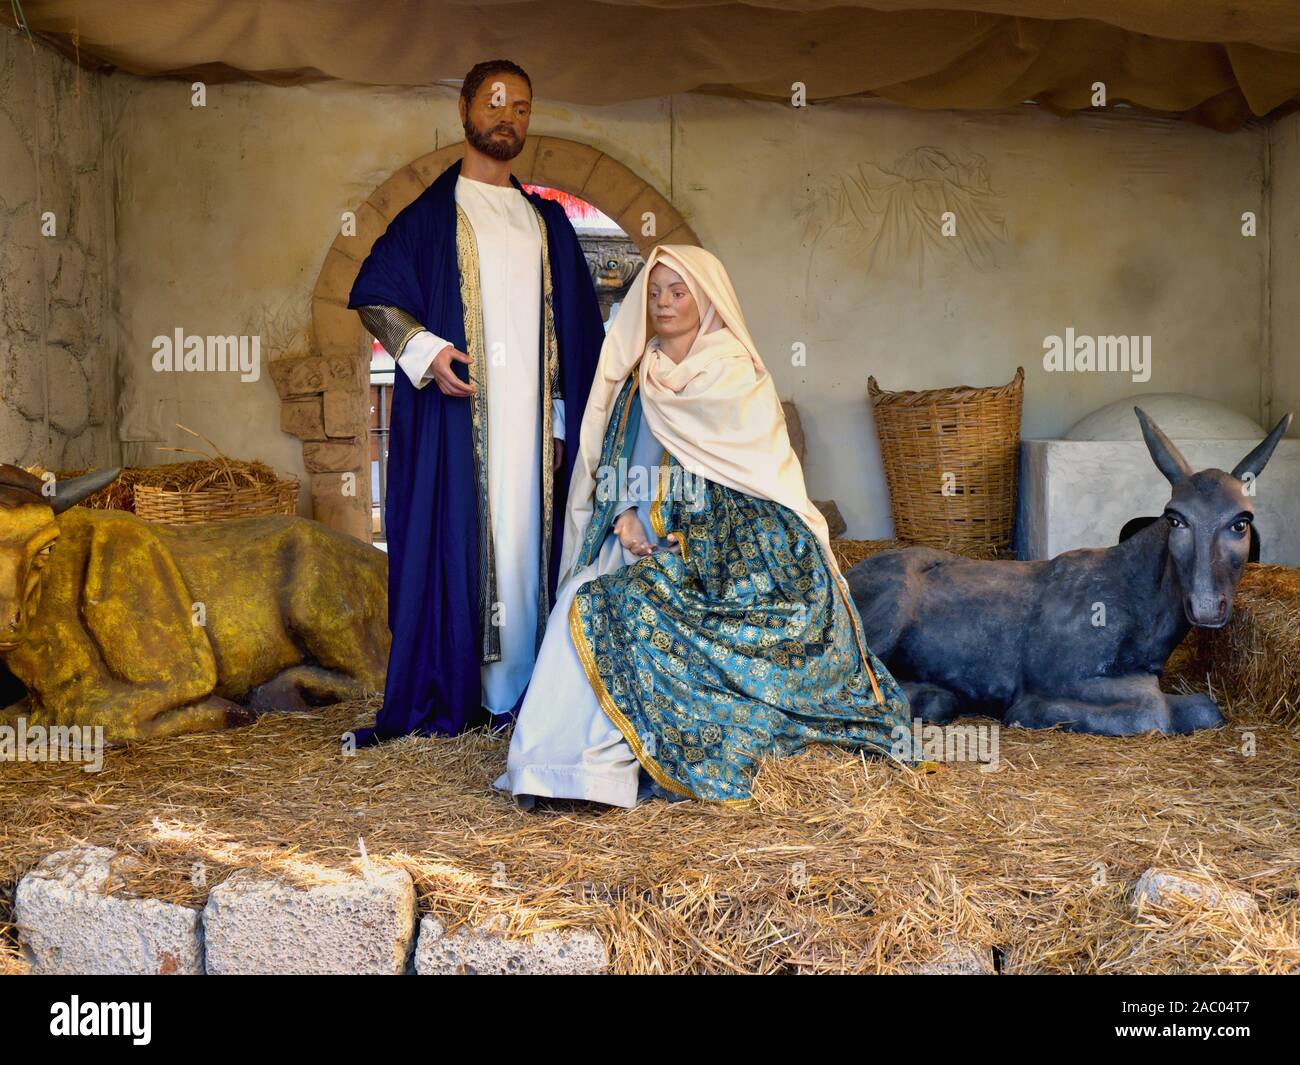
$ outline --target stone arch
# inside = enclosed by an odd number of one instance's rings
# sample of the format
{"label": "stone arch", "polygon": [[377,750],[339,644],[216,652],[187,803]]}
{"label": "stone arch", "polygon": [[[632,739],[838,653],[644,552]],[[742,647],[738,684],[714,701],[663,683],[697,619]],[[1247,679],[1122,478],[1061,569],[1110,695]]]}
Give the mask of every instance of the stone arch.
{"label": "stone arch", "polygon": [[[463,141],[427,154],[398,169],[356,209],[355,235],[336,237],[325,258],[312,294],[312,350],[307,357],[272,360],[271,370],[281,401],[281,429],[303,439],[304,461],[310,479],[313,516],[325,524],[370,543],[371,533],[369,467],[369,353],[358,315],[347,308],[348,296],[361,264],[393,218],[463,154]],[[663,195],[623,164],[587,144],[559,137],[529,137],[511,169],[521,183],[549,186],[583,198],[614,219],[637,245],[643,257],[659,243],[699,244],[691,227]],[[658,237],[641,236],[644,213],[653,211]]]}

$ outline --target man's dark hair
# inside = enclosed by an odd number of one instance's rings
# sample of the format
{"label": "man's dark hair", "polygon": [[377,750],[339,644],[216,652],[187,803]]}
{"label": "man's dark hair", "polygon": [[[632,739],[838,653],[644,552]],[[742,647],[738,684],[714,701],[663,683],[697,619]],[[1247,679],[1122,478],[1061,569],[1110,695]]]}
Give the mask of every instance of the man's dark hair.
{"label": "man's dark hair", "polygon": [[532,91],[531,80],[524,69],[510,60],[502,59],[496,59],[476,63],[466,75],[463,82],[460,95],[468,109],[482,84],[490,75],[509,74],[521,78],[528,84],[530,95]]}

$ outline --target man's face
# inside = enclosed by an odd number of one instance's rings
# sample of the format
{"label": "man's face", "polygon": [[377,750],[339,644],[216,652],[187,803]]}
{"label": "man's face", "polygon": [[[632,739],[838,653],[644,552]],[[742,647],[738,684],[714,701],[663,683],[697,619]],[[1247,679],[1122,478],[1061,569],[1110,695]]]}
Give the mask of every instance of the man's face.
{"label": "man's face", "polygon": [[515,75],[501,73],[487,75],[467,109],[462,98],[460,108],[467,141],[477,150],[494,159],[505,161],[513,159],[522,151],[531,115],[531,95],[527,82]]}

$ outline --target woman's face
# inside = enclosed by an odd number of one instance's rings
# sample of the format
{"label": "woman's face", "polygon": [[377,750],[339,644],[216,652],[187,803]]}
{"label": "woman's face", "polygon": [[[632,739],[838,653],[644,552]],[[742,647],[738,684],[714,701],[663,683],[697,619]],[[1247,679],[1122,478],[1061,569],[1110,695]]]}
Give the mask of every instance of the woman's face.
{"label": "woman's face", "polygon": [[661,340],[674,339],[694,333],[700,325],[700,314],[696,302],[687,285],[678,273],[661,263],[652,268],[649,278],[648,305],[652,327]]}

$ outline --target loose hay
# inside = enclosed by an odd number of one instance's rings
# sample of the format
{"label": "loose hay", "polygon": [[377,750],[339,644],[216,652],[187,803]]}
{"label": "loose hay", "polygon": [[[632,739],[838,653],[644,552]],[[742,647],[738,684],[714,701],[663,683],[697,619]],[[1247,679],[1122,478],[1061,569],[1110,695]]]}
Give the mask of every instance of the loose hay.
{"label": "loose hay", "polygon": [[[614,969],[624,972],[895,972],[930,964],[954,943],[1002,960],[1011,972],[1299,972],[1297,800],[1300,737],[1237,701],[1229,729],[1186,737],[1108,738],[1002,729],[998,772],[964,762],[927,776],[831,749],[764,764],[747,811],[654,800],[629,811],[565,802],[524,814],[489,785],[504,767],[508,738],[477,733],[451,739],[409,738],[344,756],[338,740],[348,729],[373,720],[377,699],[299,715],[268,715],[246,728],[109,750],[102,773],[88,775],[75,765],[0,764],[0,897],[45,854],[74,845],[112,845],[144,862],[135,890],[194,906],[235,868],[254,867],[303,883],[360,867],[360,836],[370,859],[409,869],[424,908],[454,925],[502,915],[515,933],[559,926],[592,926],[610,946]],[[1133,881],[1151,865],[1195,871],[1250,894],[1261,906],[1256,918],[1199,907],[1176,913],[1133,911],[1127,899]],[[1255,756],[1241,754],[1245,728],[1255,735]],[[8,965],[18,968],[11,928]]]}
{"label": "loose hay", "polygon": [[[378,701],[337,705],[310,715],[266,716],[250,728],[109,750],[103,772],[89,775],[73,765],[0,764],[0,973],[24,971],[11,922],[13,886],[46,852],[96,843],[131,853],[143,861],[136,891],[195,906],[235,868],[255,867],[304,884],[360,868],[360,838],[371,861],[398,863],[412,874],[424,908],[453,925],[503,916],[515,933],[564,926],[593,927],[606,939],[618,972],[901,972],[940,964],[954,946],[996,959],[1004,972],[1300,972],[1300,745],[1296,709],[1300,579],[1292,569],[1251,566],[1243,580],[1234,623],[1217,634],[1195,633],[1169,676],[1182,691],[1211,683],[1230,721],[1227,729],[1184,737],[1107,738],[1002,729],[999,771],[986,773],[966,762],[926,776],[830,749],[763,765],[749,811],[654,801],[630,811],[559,802],[527,815],[489,787],[504,766],[507,738],[479,733],[446,740],[411,738],[343,756],[338,737],[372,718]],[[1135,879],[1150,866],[1182,870],[1249,893],[1259,913],[1205,904],[1135,908],[1129,896]],[[897,542],[835,541],[844,568]]]}

